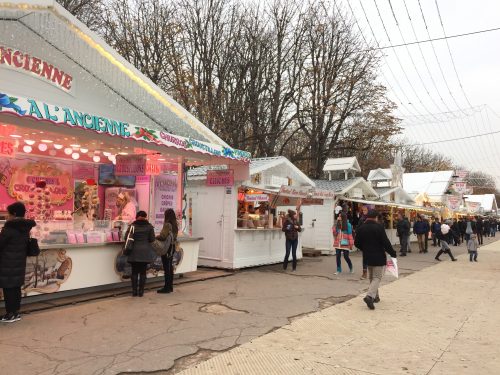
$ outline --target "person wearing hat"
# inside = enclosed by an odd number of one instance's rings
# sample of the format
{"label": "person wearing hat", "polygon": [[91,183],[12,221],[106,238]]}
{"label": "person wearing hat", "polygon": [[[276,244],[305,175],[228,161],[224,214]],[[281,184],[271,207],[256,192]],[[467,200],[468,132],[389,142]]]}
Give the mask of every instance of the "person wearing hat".
{"label": "person wearing hat", "polygon": [[296,270],[297,263],[296,252],[298,245],[298,233],[301,232],[301,228],[300,224],[297,219],[297,213],[292,210],[288,210],[288,214],[283,222],[282,231],[285,232],[286,244],[285,248],[286,252],[283,264],[283,269],[286,270],[288,265],[288,260],[291,252],[292,256],[292,271]]}
{"label": "person wearing hat", "polygon": [[3,290],[6,313],[0,321],[6,323],[16,322],[21,319],[20,313],[21,299],[21,288],[25,281],[26,267],[26,261],[31,229],[36,226],[35,221],[24,218],[26,211],[25,205],[21,202],[17,202],[7,206],[8,216],[4,226],[0,234],[0,286]]}
{"label": "person wearing hat", "polygon": [[117,197],[116,204],[119,209],[119,215],[114,219],[119,220],[128,223],[132,222],[136,217],[136,209],[135,205],[132,201],[128,192],[120,192]]}
{"label": "person wearing hat", "polygon": [[363,300],[371,310],[375,309],[374,303],[378,303],[380,300],[378,290],[380,283],[385,271],[385,267],[387,262],[386,253],[396,259],[397,255],[390,242],[383,226],[378,223],[378,212],[372,209],[368,211],[367,217],[363,225],[357,231],[355,239],[355,246],[363,252],[363,256],[368,267],[368,272],[370,284],[367,294]]}
{"label": "person wearing hat", "polygon": [[133,230],[133,235],[134,243],[132,251],[127,260],[132,266],[131,284],[132,288],[132,295],[141,297],[143,296],[146,280],[147,264],[154,262],[156,256],[152,244],[156,240],[154,228],[147,219],[147,215],[145,211],[139,211],[136,216],[136,220],[128,228],[125,238],[128,237],[129,232]]}

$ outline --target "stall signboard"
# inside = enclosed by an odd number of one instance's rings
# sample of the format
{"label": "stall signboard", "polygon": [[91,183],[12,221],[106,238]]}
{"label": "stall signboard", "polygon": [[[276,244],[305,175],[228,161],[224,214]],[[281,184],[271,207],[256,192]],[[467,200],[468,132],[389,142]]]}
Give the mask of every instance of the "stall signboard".
{"label": "stall signboard", "polygon": [[16,146],[15,142],[9,141],[0,141],[0,157],[6,157],[11,158],[15,157]]}
{"label": "stall signboard", "polygon": [[234,186],[234,170],[230,169],[225,170],[209,170],[207,173],[206,186]]}
{"label": "stall signboard", "polygon": [[457,170],[456,172],[455,170],[456,181],[464,181],[467,177],[469,173],[468,171],[464,170]]}
{"label": "stall signboard", "polygon": [[246,194],[245,197],[245,201],[248,202],[268,202],[269,200],[269,195],[265,194]]}
{"label": "stall signboard", "polygon": [[318,189],[314,189],[312,193],[312,198],[321,199],[325,199],[334,200],[335,198],[335,194],[333,191],[327,190]]}
{"label": "stall signboard", "polygon": [[165,211],[170,208],[176,210],[177,184],[177,175],[159,175],[154,177],[154,221],[153,225],[157,231],[161,229],[164,223]]}
{"label": "stall signboard", "polygon": [[466,201],[466,206],[469,212],[472,213],[478,213],[481,206],[481,203],[479,202]]}
{"label": "stall signboard", "polygon": [[112,119],[107,117],[76,110],[72,108],[50,104],[32,99],[15,96],[0,92],[0,113],[7,113],[22,117],[26,117],[51,122],[55,124],[79,128],[86,131],[91,131],[117,137],[175,148],[213,156],[249,162],[252,155],[245,151],[238,150],[224,145],[212,144],[187,137],[173,135],[160,130],[147,128]]}
{"label": "stall signboard", "polygon": [[448,196],[448,198],[447,205],[450,210],[455,211],[459,209],[460,205],[460,197],[456,196]]}
{"label": "stall signboard", "polygon": [[324,204],[324,199],[312,198],[305,198],[301,200],[301,205],[304,206],[318,205],[321,206]]}
{"label": "stall signboard", "polygon": [[464,194],[468,191],[467,183],[465,182],[455,182],[454,185],[454,189],[457,193]]}
{"label": "stall signboard", "polygon": [[306,198],[311,197],[311,188],[309,187],[298,187],[288,186],[282,185],[279,194],[281,196],[296,198]]}
{"label": "stall signboard", "polygon": [[117,155],[116,157],[115,176],[142,176],[146,175],[146,164],[147,160],[146,155]]}

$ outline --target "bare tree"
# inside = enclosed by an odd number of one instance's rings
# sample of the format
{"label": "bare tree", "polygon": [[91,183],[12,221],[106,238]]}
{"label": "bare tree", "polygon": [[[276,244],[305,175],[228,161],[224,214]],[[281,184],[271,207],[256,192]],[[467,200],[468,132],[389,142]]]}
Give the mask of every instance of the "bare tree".
{"label": "bare tree", "polygon": [[57,2],[63,6],[67,10],[74,15],[82,22],[87,25],[91,29],[96,30],[100,30],[103,24],[102,14],[104,9],[106,8],[103,0],[57,0]]}

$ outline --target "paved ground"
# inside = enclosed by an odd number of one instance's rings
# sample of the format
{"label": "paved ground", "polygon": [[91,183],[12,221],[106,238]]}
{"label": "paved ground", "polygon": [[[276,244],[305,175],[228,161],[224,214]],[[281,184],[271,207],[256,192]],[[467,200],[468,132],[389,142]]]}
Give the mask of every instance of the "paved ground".
{"label": "paved ground", "polygon": [[278,330],[209,360],[180,373],[180,375],[241,374],[381,374],[423,374],[430,375],[453,374],[500,374],[500,280],[498,276],[500,269],[500,241],[481,248],[478,263],[470,263],[465,255],[460,257],[458,262],[444,262],[385,286],[381,290],[381,300],[375,311],[368,310],[360,296],[349,301],[309,315]]}
{"label": "paved ground", "polygon": [[[460,270],[460,276],[468,277],[468,263],[447,261],[421,272],[427,279],[429,270],[440,269],[441,280],[420,281],[410,274],[435,264],[433,247],[430,254],[413,254],[400,260],[403,279],[386,288],[403,284],[408,291],[399,294],[391,289],[383,289],[385,299],[376,312],[367,312],[355,297],[367,289],[367,281],[359,281],[361,260],[358,253],[353,255],[356,273],[334,276],[334,257],[309,258],[299,263],[298,271],[284,273],[278,265],[246,270],[228,277],[181,285],[170,295],[159,295],[153,292],[147,293],[144,298],[118,297],[37,312],[25,316],[22,322],[0,327],[0,364],[2,372],[10,375],[25,374],[109,374],[154,372],[160,374],[173,374],[190,367],[219,353],[249,342],[257,343],[273,337],[276,333],[258,338],[283,326],[288,326],[276,332],[291,333],[290,327],[303,326],[303,315],[317,311],[319,317],[324,316],[325,323],[314,328],[302,339],[297,336],[291,337],[303,354],[293,364],[314,363],[319,353],[344,353],[343,345],[350,349],[349,339],[369,346],[374,337],[368,334],[375,323],[386,328],[399,319],[410,321],[414,320],[413,312],[422,309],[423,325],[431,323],[441,333],[440,327],[453,327],[469,309],[467,303],[476,301],[476,297],[469,295],[455,313],[440,309],[444,303],[454,306],[456,279],[454,270]],[[433,350],[439,356],[442,342],[438,340],[425,345],[426,339],[422,337],[422,350]],[[402,352],[415,349],[396,335],[394,346],[402,346]],[[433,290],[446,298],[429,305],[426,298],[433,295]],[[360,338],[352,327],[361,327],[367,335]],[[331,359],[323,361],[327,373],[331,373]],[[307,344],[315,336],[322,337],[322,343]],[[420,299],[413,298],[416,290],[423,289]],[[453,293],[445,291],[448,284],[453,287]],[[453,248],[458,254],[463,253],[464,248]],[[347,300],[351,301],[329,309],[333,305]],[[419,352],[414,352],[415,362],[419,362]],[[396,316],[382,316],[396,310]],[[384,339],[390,339],[386,331],[382,330]],[[387,362],[379,352],[377,359]],[[285,351],[283,359],[291,359]],[[256,374],[271,373],[256,370]],[[241,350],[254,350],[244,346]]]}

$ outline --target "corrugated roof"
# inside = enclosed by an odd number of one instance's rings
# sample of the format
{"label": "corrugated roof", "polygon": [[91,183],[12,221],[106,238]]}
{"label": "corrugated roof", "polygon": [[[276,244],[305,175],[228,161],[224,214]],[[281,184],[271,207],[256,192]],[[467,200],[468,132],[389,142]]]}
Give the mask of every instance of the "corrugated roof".
{"label": "corrugated roof", "polygon": [[317,188],[320,189],[328,190],[333,191],[337,193],[341,192],[350,186],[362,179],[361,177],[356,177],[358,178],[343,180],[314,180],[315,183]]}

